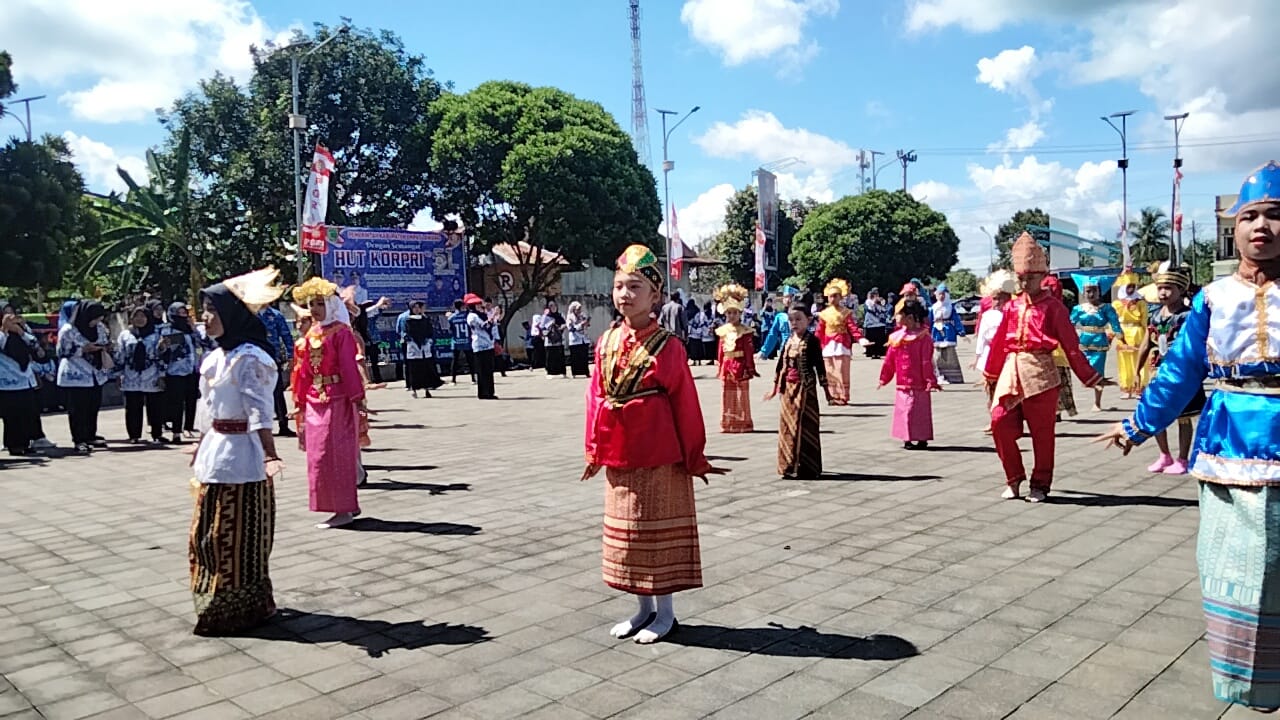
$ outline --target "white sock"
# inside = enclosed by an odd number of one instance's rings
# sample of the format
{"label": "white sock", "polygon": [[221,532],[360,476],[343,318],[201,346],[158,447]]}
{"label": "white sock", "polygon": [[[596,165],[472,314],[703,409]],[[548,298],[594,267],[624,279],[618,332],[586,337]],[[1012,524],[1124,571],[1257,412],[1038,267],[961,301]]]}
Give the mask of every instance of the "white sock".
{"label": "white sock", "polygon": [[640,644],[651,644],[666,636],[674,627],[676,620],[673,603],[673,595],[669,594],[656,597],[656,617],[650,624],[636,634],[635,641]]}
{"label": "white sock", "polygon": [[631,635],[647,623],[656,610],[653,596],[637,595],[639,605],[637,613],[631,618],[613,626],[610,632],[614,638],[623,638]]}

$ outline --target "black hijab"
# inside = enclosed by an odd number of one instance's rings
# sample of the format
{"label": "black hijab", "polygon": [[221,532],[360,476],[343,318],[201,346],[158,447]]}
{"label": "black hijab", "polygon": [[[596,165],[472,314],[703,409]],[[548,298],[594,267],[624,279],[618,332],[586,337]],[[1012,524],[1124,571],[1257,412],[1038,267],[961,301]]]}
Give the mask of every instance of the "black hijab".
{"label": "black hijab", "polygon": [[[144,305],[133,307],[129,314],[130,331],[137,339],[128,362],[131,370],[140,373],[146,371],[148,356],[145,338],[154,333],[156,328],[156,324],[152,309],[152,300]],[[133,319],[140,312],[145,315],[146,325],[139,327],[133,324]]]}
{"label": "black hijab", "polygon": [[[421,346],[429,339],[433,338],[434,332],[431,321],[424,313],[420,314],[412,313],[412,309],[406,323],[406,332],[414,343]],[[415,306],[420,303],[414,303]]]}
{"label": "black hijab", "polygon": [[31,351],[26,341],[21,332],[10,332],[3,347],[0,351],[15,361],[19,366],[21,372],[26,372],[31,359]]}
{"label": "black hijab", "polygon": [[256,345],[267,353],[268,357],[275,358],[276,350],[269,341],[266,328],[262,321],[221,282],[202,290],[200,294],[200,298],[209,300],[218,314],[224,333],[215,340],[224,352],[229,352],[245,343]]}
{"label": "black hijab", "polygon": [[[99,336],[97,329],[90,324],[93,320],[107,317],[107,312],[104,306],[96,300],[82,299],[77,304],[71,315],[71,324],[89,343],[97,343]],[[94,368],[102,368],[102,351],[85,354],[86,358]]]}
{"label": "black hijab", "polygon": [[185,317],[178,314],[180,310],[187,309],[189,314],[190,309],[185,303],[178,301],[169,305],[168,310],[168,319],[170,327],[175,331],[180,333],[187,334],[195,332],[189,316]]}

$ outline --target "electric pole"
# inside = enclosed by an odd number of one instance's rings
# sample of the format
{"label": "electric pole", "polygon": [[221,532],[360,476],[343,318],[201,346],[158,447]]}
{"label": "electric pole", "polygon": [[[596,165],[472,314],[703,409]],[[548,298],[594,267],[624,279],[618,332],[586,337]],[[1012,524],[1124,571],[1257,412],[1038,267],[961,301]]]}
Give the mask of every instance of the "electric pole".
{"label": "electric pole", "polygon": [[913,163],[917,161],[917,155],[914,150],[904,151],[900,149],[896,152],[896,156],[902,167],[902,189],[905,193],[907,189],[907,172],[909,163]]}

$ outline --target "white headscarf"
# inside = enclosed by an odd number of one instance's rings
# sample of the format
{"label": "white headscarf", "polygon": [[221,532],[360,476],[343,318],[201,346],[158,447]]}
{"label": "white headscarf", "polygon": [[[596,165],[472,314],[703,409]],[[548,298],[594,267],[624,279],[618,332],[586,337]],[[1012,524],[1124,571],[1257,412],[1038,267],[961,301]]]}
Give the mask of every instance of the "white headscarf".
{"label": "white headscarf", "polygon": [[350,326],[351,322],[349,313],[343,300],[338,295],[334,294],[325,297],[325,318],[319,324],[322,326],[327,326],[335,322],[341,322]]}
{"label": "white headscarf", "polygon": [[944,290],[937,293],[943,296],[936,300],[932,307],[935,322],[941,322],[950,320],[953,307],[951,301],[949,291]]}

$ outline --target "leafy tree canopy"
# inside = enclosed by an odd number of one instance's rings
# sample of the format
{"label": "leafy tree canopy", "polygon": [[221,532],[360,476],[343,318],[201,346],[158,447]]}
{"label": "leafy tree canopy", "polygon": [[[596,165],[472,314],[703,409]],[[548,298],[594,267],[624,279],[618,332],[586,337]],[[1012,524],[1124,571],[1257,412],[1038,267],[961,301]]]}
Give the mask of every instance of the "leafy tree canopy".
{"label": "leafy tree canopy", "polygon": [[56,287],[61,283],[65,260],[73,240],[85,234],[85,223],[80,202],[84,187],[83,179],[73,164],[70,150],[61,138],[47,135],[40,143],[11,140],[0,151],[0,285],[19,288]]}
{"label": "leafy tree canopy", "polygon": [[[755,268],[755,228],[758,217],[758,190],[753,184],[736,192],[726,204],[725,229],[716,235],[711,244],[710,255],[725,262],[723,266],[711,268],[708,276],[707,289],[729,282],[736,282],[748,288],[754,288]],[[790,277],[794,272],[789,256],[795,233],[818,203],[810,197],[804,200],[793,200],[779,203],[777,214],[779,269],[770,273],[768,286],[776,289],[783,279]]]}
{"label": "leafy tree canopy", "polygon": [[1145,268],[1152,263],[1162,262],[1169,259],[1169,247],[1171,224],[1163,210],[1155,207],[1146,207],[1141,210],[1139,217],[1129,222],[1130,252],[1132,263],[1135,268]]}
{"label": "leafy tree canopy", "polygon": [[820,287],[832,277],[843,277],[862,295],[871,287],[896,287],[911,277],[942,277],[956,264],[959,240],[943,214],[916,200],[904,191],[873,190],[856,196],[849,196],[814,209],[794,239],[790,259],[798,275],[806,279],[810,287]]}
{"label": "leafy tree canopy", "polygon": [[[0,51],[0,101],[4,99],[13,95],[17,89],[17,85],[14,83],[11,71],[12,59],[10,54],[6,51]],[[4,111],[5,107],[1,101],[0,103],[0,114]]]}
{"label": "leafy tree canopy", "polygon": [[560,253],[571,265],[591,261],[608,267],[627,245],[637,243],[662,248],[657,229],[661,216],[653,175],[638,160],[629,137],[602,107],[555,88],[533,87],[516,82],[494,81],[481,84],[468,93],[443,96],[433,104],[431,122],[438,126],[431,139],[431,183],[429,204],[438,221],[456,215],[470,234],[475,249],[485,251],[497,244],[529,243],[521,268],[522,292],[508,303],[504,321],[555,282],[556,267],[542,261],[542,249]]}
{"label": "leafy tree canopy", "polygon": [[944,281],[948,288],[953,299],[959,299],[977,294],[978,290],[979,280],[973,272],[966,268],[956,268],[947,274]]}
{"label": "leafy tree canopy", "polygon": [[[1029,225],[1048,227],[1050,223],[1049,215],[1039,208],[1017,210],[1008,221],[1000,225],[995,236],[998,254],[995,265],[991,267],[990,271],[997,269],[1012,269],[1011,250],[1013,244]],[[1032,235],[1042,234],[1034,231]]]}

